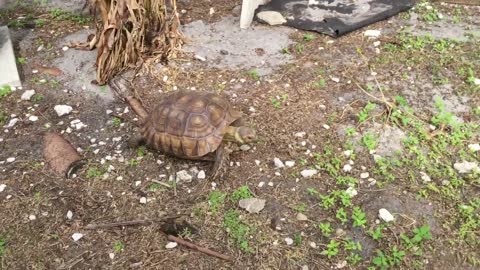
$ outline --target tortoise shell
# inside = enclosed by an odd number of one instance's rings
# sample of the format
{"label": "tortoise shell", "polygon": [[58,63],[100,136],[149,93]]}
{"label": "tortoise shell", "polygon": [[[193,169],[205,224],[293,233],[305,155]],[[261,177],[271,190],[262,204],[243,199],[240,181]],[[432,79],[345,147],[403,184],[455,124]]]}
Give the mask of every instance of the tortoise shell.
{"label": "tortoise shell", "polygon": [[140,130],[141,135],[143,136],[147,144],[157,150],[180,157],[187,158],[200,158],[216,150],[222,142],[226,127],[241,117],[241,113],[234,110],[226,99],[218,95],[210,93],[204,93],[193,91],[181,91],[166,96],[152,111],[145,120]]}

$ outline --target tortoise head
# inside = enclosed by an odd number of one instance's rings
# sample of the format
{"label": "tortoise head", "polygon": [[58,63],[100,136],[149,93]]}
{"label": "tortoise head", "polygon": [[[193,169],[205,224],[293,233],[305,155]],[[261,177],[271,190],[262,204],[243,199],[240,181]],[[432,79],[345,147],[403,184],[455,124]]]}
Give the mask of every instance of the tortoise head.
{"label": "tortoise head", "polygon": [[257,141],[257,138],[256,131],[252,128],[244,126],[243,126],[235,128],[234,137],[236,142],[241,144],[252,143]]}

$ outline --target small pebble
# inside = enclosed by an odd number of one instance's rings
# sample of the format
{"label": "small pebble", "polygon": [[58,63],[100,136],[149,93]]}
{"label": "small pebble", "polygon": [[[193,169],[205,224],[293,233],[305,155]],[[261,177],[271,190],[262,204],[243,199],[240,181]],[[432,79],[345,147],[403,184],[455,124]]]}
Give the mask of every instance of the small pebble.
{"label": "small pebble", "polygon": [[115,255],[114,253],[109,253],[109,257],[112,261],[114,259]]}
{"label": "small pebble", "polygon": [[32,214],[33,215],[29,215],[29,220],[32,220],[30,221],[36,220],[36,216]]}
{"label": "small pebble", "polygon": [[394,217],[393,216],[389,211],[384,208],[383,208],[379,210],[379,218],[386,222],[389,222],[394,221]]}
{"label": "small pebble", "polygon": [[139,180],[135,182],[135,186],[139,186],[141,183],[141,181]]}
{"label": "small pebble", "polygon": [[310,247],[316,249],[314,248],[318,248],[317,247],[316,243],[312,241],[312,242],[309,243]]}
{"label": "small pebble", "polygon": [[65,46],[61,48],[63,49],[61,50],[65,51],[69,50],[69,47],[67,46]]}
{"label": "small pebble", "polygon": [[199,171],[197,175],[197,179],[205,179],[206,177],[205,171],[204,170],[200,170],[202,171]]}
{"label": "small pebble", "polygon": [[344,164],[343,171],[346,172],[350,172],[352,170],[352,166],[350,164],[346,164],[345,166]]}
{"label": "small pebble", "polygon": [[324,123],[323,128],[327,130],[330,129],[330,126],[326,124],[325,125]]}
{"label": "small pebble", "polygon": [[364,172],[360,174],[360,178],[363,179],[365,179],[369,177],[369,173],[368,172]]}
{"label": "small pebble", "polygon": [[67,115],[74,109],[71,106],[67,105],[55,105],[54,108],[55,111],[59,117],[64,116],[62,115]]}
{"label": "small pebble", "polygon": [[346,150],[342,153],[347,157],[350,157],[353,151],[351,150]]}
{"label": "small pebble", "polygon": [[73,216],[73,212],[69,210],[66,215],[67,219],[71,220]]}
{"label": "small pebble", "polygon": [[36,122],[38,119],[38,117],[33,115],[28,118],[31,122]]}
{"label": "small pebble", "polygon": [[240,150],[245,151],[247,151],[251,149],[251,147],[249,145],[245,144],[244,144],[240,146]]}
{"label": "small pebble", "polygon": [[287,245],[292,245],[293,243],[293,239],[287,237],[287,238],[284,239]]}
{"label": "small pebble", "polygon": [[5,190],[6,186],[5,184],[0,184],[0,192],[3,192]]}
{"label": "small pebble", "polygon": [[376,38],[380,36],[381,34],[382,33],[378,30],[367,30],[364,32],[364,36]]}
{"label": "small pebble", "polygon": [[420,172],[421,178],[425,184],[426,183],[427,183],[432,181],[429,175],[428,175],[424,172]]}
{"label": "small pebble", "polygon": [[273,187],[274,183],[273,185],[273,182],[269,182],[268,185],[269,186]]}
{"label": "small pebble", "polygon": [[142,204],[146,204],[147,202],[147,198],[145,197],[141,197],[140,200],[141,205]]}
{"label": "small pebble", "polygon": [[258,186],[259,187],[263,187],[265,185],[265,181],[264,183],[263,181],[259,183]]}
{"label": "small pebble", "polygon": [[353,187],[349,187],[345,192],[347,192],[345,193],[351,197],[353,197],[357,195],[358,194],[357,190]]}
{"label": "small pebble", "polygon": [[80,233],[74,233],[72,236],[72,238],[75,242],[81,239],[84,235]]}
{"label": "small pebble", "polygon": [[30,100],[33,95],[35,94],[35,90],[26,90],[21,96],[21,100],[26,100],[26,101]]}
{"label": "small pebble", "polygon": [[10,157],[6,159],[7,163],[10,163],[15,161],[17,159],[14,157]]}
{"label": "small pebble", "polygon": [[295,165],[295,161],[286,161],[285,164],[287,167],[293,167]]}
{"label": "small pebble", "polygon": [[297,220],[300,221],[307,221],[308,219],[308,217],[302,213],[298,213],[296,217]]}
{"label": "small pebble", "polygon": [[307,169],[302,171],[301,170],[301,175],[305,178],[311,177],[312,176],[318,173],[318,171],[314,169]]}
{"label": "small pebble", "polygon": [[274,159],[274,163],[275,167],[280,168],[281,168],[285,167],[284,163],[278,158],[275,157]]}
{"label": "small pebble", "polygon": [[165,247],[167,249],[172,249],[178,246],[178,243],[176,242],[170,242],[166,244]]}
{"label": "small pebble", "polygon": [[475,152],[480,151],[480,144],[476,143],[477,144],[469,144],[468,147],[470,151]]}

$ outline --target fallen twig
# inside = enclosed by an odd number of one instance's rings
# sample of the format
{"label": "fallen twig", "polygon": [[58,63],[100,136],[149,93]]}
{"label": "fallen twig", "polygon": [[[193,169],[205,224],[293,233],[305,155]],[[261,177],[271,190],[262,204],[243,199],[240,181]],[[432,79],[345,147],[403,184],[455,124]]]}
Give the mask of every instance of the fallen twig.
{"label": "fallen twig", "polygon": [[86,229],[90,229],[90,230],[102,228],[109,228],[127,226],[141,225],[146,226],[151,225],[153,222],[153,220],[133,220],[131,221],[127,221],[111,223],[97,224],[89,224],[84,228]]}
{"label": "fallen twig", "polygon": [[168,235],[167,238],[168,240],[173,241],[177,243],[196,250],[206,254],[212,256],[223,259],[229,261],[231,261],[231,257],[228,256],[211,250],[206,248],[200,247],[190,242],[184,240],[180,238],[176,237],[172,235]]}

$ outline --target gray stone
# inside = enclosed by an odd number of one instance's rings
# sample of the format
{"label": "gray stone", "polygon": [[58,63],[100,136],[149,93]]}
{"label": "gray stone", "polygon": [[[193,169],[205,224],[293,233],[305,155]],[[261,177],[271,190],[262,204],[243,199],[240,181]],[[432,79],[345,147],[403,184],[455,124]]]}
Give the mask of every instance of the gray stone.
{"label": "gray stone", "polygon": [[279,25],[283,24],[287,22],[283,16],[278,12],[272,11],[262,11],[257,14],[257,18],[269,24],[270,25]]}
{"label": "gray stone", "polygon": [[259,213],[265,206],[265,202],[267,202],[263,199],[253,198],[249,198],[247,199],[243,199],[239,201],[239,206],[244,209],[250,213]]}
{"label": "gray stone", "polygon": [[16,62],[16,58],[14,52],[10,34],[8,27],[2,26],[0,29],[0,63],[1,61],[0,70],[0,87],[6,85],[13,87],[20,87],[22,86],[20,78],[18,72]]}
{"label": "gray stone", "polygon": [[191,182],[193,178],[193,176],[189,174],[186,170],[181,170],[183,171],[178,171],[176,174],[176,181],[177,183],[186,182]]}

